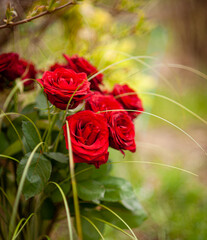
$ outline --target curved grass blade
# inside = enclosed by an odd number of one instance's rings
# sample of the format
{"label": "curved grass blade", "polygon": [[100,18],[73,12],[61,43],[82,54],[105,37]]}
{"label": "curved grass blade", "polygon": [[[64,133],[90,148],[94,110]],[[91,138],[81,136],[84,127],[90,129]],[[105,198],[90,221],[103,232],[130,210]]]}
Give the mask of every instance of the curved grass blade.
{"label": "curved grass blade", "polygon": [[21,82],[18,82],[13,88],[7,97],[7,98],[4,103],[3,107],[3,111],[5,112],[11,100],[16,92],[21,86],[22,85],[26,82],[31,80],[32,81],[37,82],[37,81],[36,79],[32,79],[28,78],[30,79],[21,80]]}
{"label": "curved grass blade", "polygon": [[23,114],[19,113],[11,112],[7,112],[9,113],[0,114],[0,118],[5,116],[6,115],[18,115],[23,117],[27,119],[34,127],[38,135],[40,142],[42,142],[42,139],[39,131],[35,124],[30,118]]}
{"label": "curved grass blade", "polygon": [[[207,125],[207,121],[201,117],[197,114],[192,111],[188,108],[176,101],[163,95],[151,92],[139,92],[137,93],[139,94],[143,94],[150,95],[154,96],[159,97],[168,101],[172,103],[173,103],[186,111],[201,121],[205,124]],[[130,92],[132,93],[126,93],[115,96],[116,99],[122,97],[130,95],[134,95],[137,94],[136,92],[134,93]]]}
{"label": "curved grass blade", "polygon": [[19,140],[22,146],[22,147],[24,154],[26,154],[26,150],[23,143],[20,135],[16,128],[12,122],[6,114],[2,111],[2,112],[5,116],[13,128],[15,132],[16,133]]}
{"label": "curved grass blade", "polygon": [[2,192],[4,196],[7,200],[11,207],[13,205],[11,203],[8,196],[2,187],[0,187],[0,191]]}
{"label": "curved grass blade", "polygon": [[68,140],[68,145],[69,159],[69,163],[71,179],[72,188],[73,192],[73,196],[75,212],[76,222],[78,235],[81,240],[83,239],[82,234],[82,229],[81,225],[80,212],[78,199],[77,188],[75,176],[74,167],[73,154],[72,150],[72,146],[70,136],[70,131],[68,121],[66,121],[67,136]]}
{"label": "curved grass blade", "polygon": [[170,83],[165,77],[153,68],[153,67],[141,60],[139,59],[147,58],[149,57],[143,56],[132,56],[128,54],[124,53],[121,53],[126,56],[130,56],[131,57],[127,58],[124,59],[114,63],[106,67],[99,71],[95,74],[88,78],[89,81],[95,77],[99,74],[114,66],[119,64],[130,60],[134,60],[147,67],[150,69],[162,80],[177,94],[177,92],[173,85],[171,84]]}
{"label": "curved grass blade", "polygon": [[201,121],[205,124],[207,125],[207,121],[205,120],[197,114],[192,111],[188,108],[176,101],[163,95],[158,94],[154,93],[146,92],[139,92],[142,94],[146,94],[151,95],[162,98],[166,100],[171,102],[180,107],[195,117]]}
{"label": "curved grass blade", "polygon": [[9,238],[10,238],[13,231],[15,222],[15,218],[17,213],[18,206],[20,199],[23,188],[27,173],[33,157],[35,153],[39,147],[39,146],[43,144],[43,142],[40,142],[33,150],[30,155],[30,157],[29,157],[21,177],[15,200],[11,217],[9,228]]}
{"label": "curved grass blade", "polygon": [[15,158],[2,154],[0,154],[0,157],[7,158],[15,161],[19,163],[19,162],[20,161]]}
{"label": "curved grass blade", "polygon": [[88,218],[84,216],[81,217],[83,218],[91,224],[99,234],[102,240],[104,240],[104,237],[103,236],[95,224]]}
{"label": "curved grass blade", "polygon": [[[207,80],[207,75],[196,69],[185,65],[180,64],[168,63],[161,63],[159,64],[155,64],[159,66],[160,65],[166,66],[170,68],[177,68],[189,71]],[[143,59],[146,59],[157,60],[158,58],[151,56],[133,56],[127,53],[119,51],[113,50],[111,51],[113,51],[121,54],[125,56],[130,56],[135,58],[140,57]],[[148,68],[149,69],[153,68],[149,65]]]}
{"label": "curved grass blade", "polygon": [[61,187],[56,182],[50,181],[49,183],[48,181],[48,185],[50,183],[56,185],[56,186],[59,190],[62,196],[64,203],[67,217],[68,231],[70,239],[70,240],[74,240],[73,239],[72,224],[71,221],[69,207],[67,201],[67,200],[63,191]]}
{"label": "curved grass blade", "polygon": [[97,205],[102,207],[109,211],[114,215],[121,221],[123,222],[132,234],[135,240],[138,240],[136,236],[133,231],[129,226],[121,217],[108,207],[102,204],[97,204]]}
{"label": "curved grass blade", "polygon": [[177,68],[189,71],[207,80],[207,75],[203,73],[198,70],[195,69],[188,66],[187,66],[180,64],[168,63],[164,63],[166,64],[157,64],[160,65],[166,65],[168,67],[173,68]]}
{"label": "curved grass blade", "polygon": [[185,173],[187,173],[194,176],[198,177],[199,175],[187,170],[174,166],[166,164],[158,163],[158,162],[142,161],[115,161],[113,162],[112,162],[106,164],[122,163],[138,163],[149,164],[161,166],[170,168],[175,169],[181,171]]}
{"label": "curved grass blade", "polygon": [[[16,229],[12,238],[12,240],[15,240],[18,236],[24,227],[30,219],[33,215],[34,217],[34,213],[32,213],[32,215],[31,213],[27,219],[24,219],[26,218],[21,219],[19,223],[16,228]],[[21,228],[20,229],[19,228],[20,226],[23,221],[25,221]],[[17,230],[19,229],[19,231]]]}
{"label": "curved grass blade", "polygon": [[95,220],[96,218],[96,220],[104,223],[119,231],[123,233],[132,239],[133,239],[135,238],[122,229],[111,223],[99,218],[94,217]]}
{"label": "curved grass blade", "polygon": [[19,221],[18,225],[17,225],[11,240],[14,240],[15,239],[15,235],[16,235],[21,225],[25,220],[25,218],[23,218]]}
{"label": "curved grass blade", "polygon": [[[186,132],[181,128],[171,122],[167,120],[166,119],[154,114],[148,112],[142,111],[140,111],[136,110],[137,113],[138,112],[152,116],[157,118],[165,122],[174,127],[183,133],[189,138],[203,151],[206,156],[207,156],[207,152],[204,149],[191,135]],[[115,109],[111,110],[108,110],[96,112],[99,113],[105,112],[116,111],[131,111],[135,112],[136,111],[134,110],[124,109]]]}

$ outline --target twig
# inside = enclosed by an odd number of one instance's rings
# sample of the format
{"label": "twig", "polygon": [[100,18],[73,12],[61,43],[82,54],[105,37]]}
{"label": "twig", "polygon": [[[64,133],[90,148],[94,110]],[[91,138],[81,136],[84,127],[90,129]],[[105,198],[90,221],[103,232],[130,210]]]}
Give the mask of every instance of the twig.
{"label": "twig", "polygon": [[69,2],[61,6],[56,8],[53,10],[49,11],[47,10],[33,17],[26,19],[21,20],[16,22],[6,23],[7,24],[0,25],[0,29],[7,28],[9,28],[17,25],[26,23],[38,18],[39,18],[45,15],[50,14],[62,9],[72,5],[76,5],[78,3],[73,2]]}

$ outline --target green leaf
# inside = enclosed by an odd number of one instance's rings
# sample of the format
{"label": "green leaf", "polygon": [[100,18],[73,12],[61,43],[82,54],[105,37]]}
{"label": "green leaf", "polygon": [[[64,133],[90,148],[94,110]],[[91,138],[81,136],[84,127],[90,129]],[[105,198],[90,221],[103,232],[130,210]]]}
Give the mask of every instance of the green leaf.
{"label": "green leaf", "polygon": [[90,180],[79,182],[77,182],[77,189],[79,198],[86,201],[94,201],[99,199],[103,197],[104,195],[105,190],[103,185],[97,181],[92,179]]}
{"label": "green leaf", "polygon": [[35,103],[31,103],[31,104],[26,105],[21,112],[21,114],[27,115],[31,120],[36,121],[38,117],[38,113],[35,108],[36,104],[35,106]]}
{"label": "green leaf", "polygon": [[36,107],[39,111],[39,115],[44,118],[48,118],[48,111],[47,98],[42,90],[38,96],[37,95],[36,102]]}
{"label": "green leaf", "polygon": [[31,149],[32,150],[39,142],[39,137],[33,125],[28,121],[22,121],[22,128],[23,134],[27,143]]}
{"label": "green leaf", "polygon": [[47,104],[47,100],[46,96],[45,96],[43,91],[41,91],[37,97],[36,100],[36,107],[40,109],[44,110],[48,108]]}
{"label": "green leaf", "polygon": [[110,176],[109,176],[99,180],[100,183],[104,185],[105,191],[104,196],[100,199],[104,201],[115,202],[120,201],[126,199],[128,199],[134,196],[133,188],[132,187],[130,183],[124,179]]}
{"label": "green leaf", "polygon": [[[132,228],[137,227],[145,220],[147,216],[145,211],[139,202],[135,194],[131,185],[127,180],[115,177],[114,177],[109,176],[98,180],[100,181],[99,182],[103,184],[105,189],[105,191],[104,195],[100,200],[107,202],[108,202],[106,206],[108,206],[117,214]],[[108,211],[104,210],[103,215],[103,216],[105,220],[123,229],[126,229],[126,225],[122,222],[114,215]]]}
{"label": "green leaf", "polygon": [[47,157],[60,163],[68,164],[68,156],[66,156],[63,154],[59,152],[48,152],[50,153],[45,153],[43,154],[47,156]]}
{"label": "green leaf", "polygon": [[[23,189],[23,193],[26,199],[28,199],[40,193],[44,188],[46,184],[50,177],[52,169],[51,162],[46,158],[42,155],[38,153],[35,153],[28,171],[24,185]],[[31,153],[27,153],[22,159],[19,164],[17,170],[17,182],[19,183],[22,174],[28,159]]]}
{"label": "green leaf", "polygon": [[[102,177],[104,177],[108,175],[111,169],[111,164],[105,164],[101,165],[99,169],[95,168],[95,166],[86,164],[87,163],[77,163],[76,166],[75,171],[77,175],[76,178],[76,182],[81,181],[89,179],[98,179]],[[79,172],[81,173],[78,173]]]}

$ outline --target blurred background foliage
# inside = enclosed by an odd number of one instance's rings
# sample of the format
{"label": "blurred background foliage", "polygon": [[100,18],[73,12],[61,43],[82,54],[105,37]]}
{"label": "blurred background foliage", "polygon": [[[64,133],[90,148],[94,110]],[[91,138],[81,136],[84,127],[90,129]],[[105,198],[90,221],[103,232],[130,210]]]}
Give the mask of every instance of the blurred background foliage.
{"label": "blurred background foliage", "polygon": [[[161,94],[182,104],[207,120],[206,104],[207,100],[207,78],[199,76],[192,72],[195,68],[205,74],[207,70],[206,25],[207,18],[205,1],[199,0],[129,0],[84,0],[71,7],[44,16],[31,22],[7,29],[0,30],[0,52],[18,52],[23,57],[34,62],[38,69],[47,70],[49,66],[56,62],[64,62],[63,54],[83,56],[89,60],[100,70],[112,64],[104,73],[105,78],[104,83],[109,90],[116,83],[127,83],[141,95],[146,111],[155,114],[172,122],[187,132],[206,149],[207,131],[206,125],[179,107],[165,99],[152,95]],[[136,121],[137,152],[135,154],[127,153],[125,158],[117,151],[111,150],[111,159],[124,161],[113,166],[113,175],[127,178],[133,185],[138,197],[148,213],[148,219],[140,228],[135,231],[140,240],[163,240],[172,239],[205,240],[207,235],[207,196],[206,183],[207,159],[203,152],[186,136],[181,132],[165,122],[153,116],[143,114]],[[11,3],[17,14],[13,21],[24,19],[29,16],[34,16],[49,7],[50,1],[18,0]],[[193,176],[175,169],[144,163],[149,162],[167,164],[185,169],[197,173],[198,177]],[[106,240],[128,238],[108,227],[105,236]],[[20,96],[23,105],[34,101],[35,97],[34,92],[28,92]],[[64,239],[64,233],[59,229],[64,228],[64,222],[54,230],[53,239]],[[8,0],[3,0],[0,9],[0,18],[3,25]],[[68,2],[60,0],[55,2],[53,9]],[[190,71],[181,69],[184,65],[190,67]],[[135,162],[124,163],[128,160]],[[133,55],[140,58],[133,59]],[[178,65],[167,65],[172,63]]]}

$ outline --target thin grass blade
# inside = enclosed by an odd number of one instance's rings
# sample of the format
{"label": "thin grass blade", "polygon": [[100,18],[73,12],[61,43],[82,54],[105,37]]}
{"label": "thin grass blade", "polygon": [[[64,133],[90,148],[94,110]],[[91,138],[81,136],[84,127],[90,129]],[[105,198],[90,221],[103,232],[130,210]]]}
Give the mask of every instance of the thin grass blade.
{"label": "thin grass blade", "polygon": [[84,216],[81,217],[83,218],[91,224],[99,234],[102,240],[104,240],[104,238],[100,231],[94,223],[88,218]]}
{"label": "thin grass blade", "polygon": [[37,150],[43,143],[44,142],[40,142],[33,150],[30,155],[30,157],[29,157],[23,172],[22,176],[20,180],[19,186],[17,192],[16,198],[14,204],[12,213],[9,228],[9,239],[11,236],[14,228],[16,213],[17,215],[17,211],[20,199],[24,184],[29,167],[32,161],[32,159],[34,155]]}
{"label": "thin grass blade", "polygon": [[72,225],[71,220],[69,207],[67,201],[67,200],[63,191],[61,187],[55,182],[50,181],[49,183],[56,185],[56,186],[59,190],[62,196],[64,202],[66,213],[67,218],[68,230],[69,235],[70,239],[71,240],[73,240],[73,236]]}
{"label": "thin grass blade", "polygon": [[75,213],[77,229],[78,235],[80,239],[81,240],[83,239],[82,234],[82,229],[81,225],[80,212],[78,198],[76,182],[74,168],[73,154],[72,150],[72,146],[70,136],[70,131],[68,121],[66,121],[67,134],[68,142],[69,159],[69,163],[71,179],[73,194],[74,205],[75,209]]}

